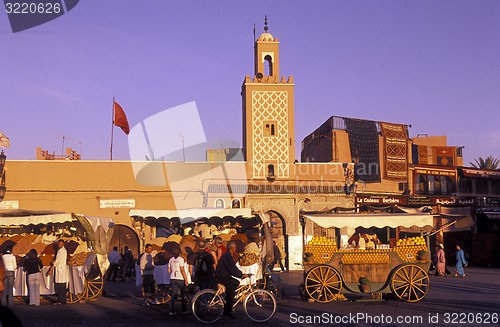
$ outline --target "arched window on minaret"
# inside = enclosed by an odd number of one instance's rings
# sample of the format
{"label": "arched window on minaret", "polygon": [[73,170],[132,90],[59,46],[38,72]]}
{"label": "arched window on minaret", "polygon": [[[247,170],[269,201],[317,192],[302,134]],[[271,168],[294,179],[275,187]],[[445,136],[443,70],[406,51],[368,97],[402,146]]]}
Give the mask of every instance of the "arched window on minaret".
{"label": "arched window on minaret", "polygon": [[275,175],[274,170],[274,166],[273,164],[269,164],[268,167],[268,177],[274,177]]}
{"label": "arched window on minaret", "polygon": [[270,124],[266,124],[265,127],[264,135],[266,136],[270,136],[271,135]]}
{"label": "arched window on minaret", "polygon": [[265,75],[268,76],[273,76],[273,61],[271,56],[270,55],[266,55],[264,58],[264,60],[268,63],[266,64],[265,65]]}
{"label": "arched window on minaret", "polygon": [[270,134],[271,136],[275,136],[276,135],[275,132],[275,125],[273,124],[271,124]]}

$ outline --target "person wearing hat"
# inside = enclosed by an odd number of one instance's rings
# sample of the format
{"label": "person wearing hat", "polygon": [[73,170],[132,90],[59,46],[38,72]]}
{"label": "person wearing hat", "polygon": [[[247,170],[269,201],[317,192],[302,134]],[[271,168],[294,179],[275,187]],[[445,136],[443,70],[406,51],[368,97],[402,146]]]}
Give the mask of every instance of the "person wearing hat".
{"label": "person wearing hat", "polygon": [[444,246],[441,242],[437,247],[436,256],[436,265],[437,275],[440,276],[445,276],[446,264],[445,254],[444,250]]}

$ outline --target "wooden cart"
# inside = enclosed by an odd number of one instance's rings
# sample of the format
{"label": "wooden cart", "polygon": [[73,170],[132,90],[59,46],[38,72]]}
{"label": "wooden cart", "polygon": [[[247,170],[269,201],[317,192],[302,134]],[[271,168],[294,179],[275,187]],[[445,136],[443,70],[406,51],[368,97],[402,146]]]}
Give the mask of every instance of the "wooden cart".
{"label": "wooden cart", "polygon": [[[0,228],[4,232],[20,235],[16,238],[22,239],[22,235],[50,227],[55,229],[62,228],[70,229],[82,239],[86,243],[86,247],[92,251],[85,254],[85,262],[74,265],[70,259],[69,270],[69,280],[67,294],[67,303],[74,303],[95,298],[102,292],[104,284],[103,277],[103,273],[99,264],[96,248],[103,247],[103,242],[97,234],[96,230],[106,223],[107,227],[114,225],[111,218],[89,218],[82,215],[67,213],[45,211],[15,210],[13,211],[0,213]],[[41,295],[50,295],[54,293],[52,276],[46,276],[45,273],[49,270],[49,266],[45,266],[42,270],[43,276],[41,291]],[[20,266],[16,274],[15,284],[19,290],[15,291],[19,297],[27,295],[25,274]],[[107,253],[107,244],[105,249],[101,249],[100,252]]]}
{"label": "wooden cart", "polygon": [[[383,245],[371,250],[350,248],[337,249],[333,242],[320,242],[308,246],[304,244],[304,248],[315,252],[310,262],[304,262],[304,288],[307,296],[318,302],[330,302],[339,298],[348,293],[370,293],[373,298],[381,298],[383,293],[392,293],[399,299],[409,302],[416,302],[422,300],[429,291],[430,283],[428,272],[430,265],[430,256],[427,248],[419,237],[417,242],[405,241],[400,242],[395,246]],[[428,214],[327,214],[319,212],[301,212],[301,221],[305,227],[306,220],[310,220],[324,228],[336,227],[340,228],[345,227],[355,228],[360,227],[384,227],[395,228],[399,226],[412,227],[418,226],[420,228],[433,225],[433,216]]]}

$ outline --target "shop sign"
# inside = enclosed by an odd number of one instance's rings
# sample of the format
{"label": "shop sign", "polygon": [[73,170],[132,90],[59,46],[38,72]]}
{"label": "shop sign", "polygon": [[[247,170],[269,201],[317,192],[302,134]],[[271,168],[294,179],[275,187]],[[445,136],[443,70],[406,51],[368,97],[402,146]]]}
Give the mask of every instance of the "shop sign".
{"label": "shop sign", "polygon": [[413,197],[409,197],[408,202],[408,204],[423,205],[430,205],[432,201],[430,196],[414,196]]}
{"label": "shop sign", "polygon": [[456,176],[456,171],[452,170],[445,170],[427,169],[415,169],[416,174],[432,175],[443,176]]}
{"label": "shop sign", "polygon": [[451,197],[449,198],[434,198],[435,204],[448,206],[453,205],[473,205],[475,202],[474,198],[459,198]]}
{"label": "shop sign", "polygon": [[402,204],[406,203],[406,199],[401,198],[397,197],[370,197],[358,196],[356,200],[357,204],[361,205],[365,204],[372,205],[387,205],[398,204]]}
{"label": "shop sign", "polygon": [[481,177],[486,178],[490,177],[495,178],[500,178],[500,172],[498,171],[483,170],[475,169],[471,169],[461,168],[464,176],[471,177]]}
{"label": "shop sign", "polygon": [[109,200],[100,200],[100,207],[101,209],[112,208],[135,208],[135,199],[111,199]]}
{"label": "shop sign", "polygon": [[19,209],[19,201],[15,200],[11,200],[13,201],[1,201],[0,204],[0,209],[5,210]]}

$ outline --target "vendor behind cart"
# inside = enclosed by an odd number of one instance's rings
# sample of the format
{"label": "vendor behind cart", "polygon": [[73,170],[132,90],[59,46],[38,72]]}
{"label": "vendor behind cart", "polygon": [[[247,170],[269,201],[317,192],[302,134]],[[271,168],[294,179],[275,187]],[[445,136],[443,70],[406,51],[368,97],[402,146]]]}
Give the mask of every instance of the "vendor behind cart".
{"label": "vendor behind cart", "polygon": [[67,264],[67,252],[65,248],[65,241],[61,239],[57,242],[58,246],[58,249],[55,260],[51,263],[54,265],[55,275],[55,289],[57,296],[57,301],[51,304],[53,305],[66,304],[66,296],[67,284],[69,281],[69,268]]}

